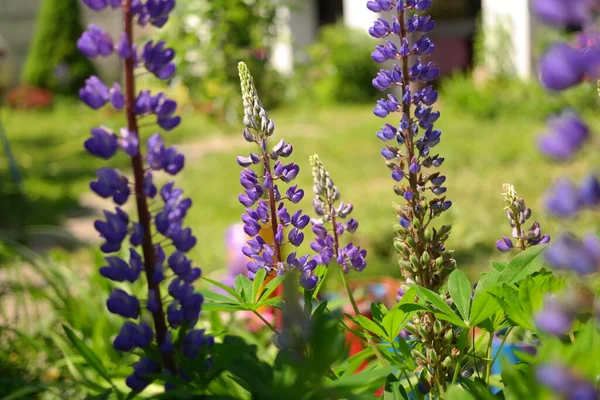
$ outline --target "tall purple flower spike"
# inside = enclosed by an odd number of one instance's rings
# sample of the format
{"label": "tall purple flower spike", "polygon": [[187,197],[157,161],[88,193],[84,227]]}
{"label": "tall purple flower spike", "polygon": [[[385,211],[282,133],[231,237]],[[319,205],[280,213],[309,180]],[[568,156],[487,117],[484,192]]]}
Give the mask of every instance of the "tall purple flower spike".
{"label": "tall purple flower spike", "polygon": [[[507,217],[512,228],[512,236],[516,241],[516,247],[522,251],[532,246],[540,244],[549,243],[551,239],[548,234],[542,234],[541,228],[539,223],[535,221],[530,228],[526,230],[525,225],[532,215],[532,210],[528,208],[524,200],[517,193],[513,185],[507,184],[503,184],[503,194],[506,205],[504,209],[507,213]],[[504,253],[509,252],[513,247],[512,240],[504,236],[495,243],[498,250]]]}
{"label": "tall purple flower spike", "polygon": [[[245,140],[256,145],[258,149],[257,153],[237,157],[238,164],[244,168],[240,174],[240,183],[244,191],[238,197],[239,202],[246,208],[246,213],[242,215],[245,233],[251,238],[241,252],[251,259],[247,264],[250,279],[262,267],[271,275],[279,275],[291,269],[297,269],[300,274],[300,284],[309,291],[316,285],[312,272],[316,267],[316,263],[307,256],[298,256],[296,252],[291,252],[286,258],[281,250],[284,245],[298,247],[304,242],[304,230],[310,218],[299,210],[291,214],[288,210],[288,202],[296,205],[304,196],[304,191],[295,184],[284,189],[284,184],[290,184],[299,174],[299,168],[294,162],[285,164],[283,160],[292,154],[293,147],[282,139],[269,151],[268,138],[273,135],[275,128],[274,121],[270,119],[259,98],[250,73],[245,63],[239,62],[238,67],[240,76],[244,111],[243,122],[246,128],[243,133]],[[259,235],[263,226],[271,230],[274,239],[272,243],[267,242]],[[259,174],[249,167],[260,164]]]}
{"label": "tall purple flower spike", "polygon": [[[213,344],[213,339],[202,331],[194,328],[200,316],[203,300],[202,295],[195,292],[193,284],[201,275],[201,269],[194,266],[186,253],[194,247],[196,240],[190,228],[184,226],[184,220],[192,202],[170,181],[159,190],[155,187],[153,175],[159,173],[175,175],[184,168],[184,156],[173,147],[166,147],[160,133],[153,134],[146,141],[148,151],[142,156],[139,118],[154,115],[157,126],[167,131],[176,127],[181,122],[176,113],[178,104],[163,93],[153,95],[145,89],[135,93],[134,69],[144,67],[161,79],[169,79],[175,72],[172,50],[165,47],[165,42],[148,42],[139,56],[133,33],[134,21],[142,25],[149,23],[158,27],[165,24],[175,4],[175,0],[148,0],[143,3],[137,0],[83,0],[84,4],[96,12],[108,8],[122,8],[126,28],[117,43],[105,32],[92,24],[79,40],[78,47],[83,54],[91,58],[110,55],[116,50],[124,63],[124,91],[117,82],[109,87],[97,77],[91,76],[79,93],[81,100],[95,110],[109,104],[117,110],[125,110],[127,126],[121,129],[120,138],[106,127],[94,128],[84,145],[89,154],[108,160],[120,149],[131,159],[133,174],[132,181],[115,168],[101,168],[96,172],[97,178],[89,185],[93,192],[104,198],[110,198],[119,206],[126,204],[130,197],[135,197],[137,212],[137,223],[122,209],[117,207],[114,212],[104,211],[104,218],[95,222],[95,227],[104,241],[100,249],[109,255],[105,258],[107,264],[100,269],[101,275],[115,282],[136,282],[144,274],[147,287],[147,301],[142,301],[123,289],[114,289],[107,301],[108,310],[127,319],[112,343],[117,350],[129,352],[139,347],[157,355],[157,359],[141,358],[134,366],[134,370],[125,382],[135,393],[143,390],[161,372],[186,378],[186,371],[177,364],[175,356],[178,352],[192,360]],[[113,255],[126,245],[129,236],[129,261]],[[175,248],[169,255],[157,240],[154,231]],[[152,215],[149,210],[148,198],[162,203],[161,208]],[[172,343],[173,332],[181,327],[185,328],[178,334],[183,344]],[[163,293],[162,283],[168,279],[170,300]],[[141,321],[147,312],[151,315],[152,325]]]}
{"label": "tall purple flower spike", "polygon": [[[443,245],[450,232],[450,226],[445,226],[436,231],[427,228],[432,220],[448,210],[453,203],[445,198],[445,176],[430,169],[440,167],[444,159],[432,151],[440,143],[441,133],[434,125],[441,114],[432,107],[438,99],[438,93],[431,84],[439,75],[440,71],[433,62],[424,62],[423,58],[432,54],[436,46],[427,36],[436,26],[430,15],[423,14],[432,6],[431,0],[377,0],[367,2],[367,8],[376,13],[392,12],[392,18],[378,18],[369,30],[370,35],[376,38],[387,39],[385,43],[377,46],[371,56],[376,63],[390,61],[398,62],[389,69],[382,69],[373,80],[373,86],[379,90],[393,90],[377,102],[373,112],[382,119],[397,114],[400,123],[386,122],[376,136],[386,144],[381,152],[395,184],[394,192],[402,198],[402,203],[396,207],[399,224],[396,228],[398,248],[402,256],[401,267],[403,275],[408,279],[433,290],[437,290],[454,267],[455,261]],[[415,82],[423,82],[423,89],[416,89]],[[391,40],[390,36],[398,36],[397,44]],[[415,243],[427,243],[427,246],[416,246]],[[419,261],[411,263],[411,257]]]}
{"label": "tall purple flower spike", "polygon": [[[348,218],[354,209],[351,203],[346,204],[340,200],[340,192],[334,183],[317,154],[310,157],[312,167],[315,198],[313,204],[315,213],[322,218],[312,221],[312,229],[316,239],[311,244],[311,248],[319,254],[313,258],[318,264],[327,265],[333,261],[339,264],[345,273],[349,273],[351,269],[361,272],[366,268],[366,250],[349,243],[345,246],[340,245],[342,235],[346,232],[354,233],[358,228],[358,221],[353,218]],[[325,225],[330,226],[329,230]]]}

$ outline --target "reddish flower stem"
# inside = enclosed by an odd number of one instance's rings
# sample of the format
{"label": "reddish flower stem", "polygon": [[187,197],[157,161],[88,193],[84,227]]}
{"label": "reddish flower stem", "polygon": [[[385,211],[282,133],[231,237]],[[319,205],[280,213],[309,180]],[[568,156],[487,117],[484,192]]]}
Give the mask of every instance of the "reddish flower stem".
{"label": "reddish flower stem", "polygon": [[[276,263],[282,262],[282,257],[280,245],[275,238],[278,230],[277,215],[275,204],[275,196],[273,187],[268,189],[271,220],[271,227],[273,234],[273,243]],[[275,308],[274,311],[276,325],[275,326],[277,330],[281,330],[283,323],[283,316],[281,311]],[[269,156],[266,152],[263,152],[263,157],[265,169],[265,173],[271,177],[271,181],[273,182]],[[283,296],[283,286],[279,285],[275,291],[275,296]]]}
{"label": "reddish flower stem", "polygon": [[[152,237],[151,225],[152,221],[144,191],[144,170],[139,141],[138,139],[138,150],[136,156],[132,158],[132,164],[134,176],[135,195],[139,221],[143,230],[143,240],[142,245],[145,273],[147,280],[148,291],[154,291],[159,305],[158,311],[152,313],[157,340],[159,346],[164,343],[167,331],[167,327],[163,307],[159,284],[152,282],[155,271],[156,260]],[[127,125],[129,131],[138,135],[138,122],[134,111],[135,97],[135,91],[134,60],[132,56],[124,60],[124,67],[125,91]],[[130,45],[133,43],[133,16],[131,10],[131,0],[124,0],[124,29]],[[172,354],[161,353],[163,367],[174,373],[177,371],[175,360]]]}

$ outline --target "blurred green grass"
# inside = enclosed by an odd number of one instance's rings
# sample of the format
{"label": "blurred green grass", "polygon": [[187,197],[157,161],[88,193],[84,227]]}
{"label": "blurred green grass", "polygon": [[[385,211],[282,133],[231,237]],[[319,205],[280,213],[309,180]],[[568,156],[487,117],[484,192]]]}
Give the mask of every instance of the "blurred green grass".
{"label": "blurred green grass", "polygon": [[[442,116],[437,125],[443,132],[441,144],[434,149],[447,159],[440,169],[447,176],[448,196],[454,205],[438,223],[453,223],[453,230],[448,247],[455,249],[459,267],[473,272],[487,268],[489,257],[502,258],[494,249],[494,241],[510,232],[503,208],[501,189],[503,183],[512,182],[534,211],[533,218],[541,223],[544,231],[555,235],[568,227],[581,232],[596,223],[588,213],[569,226],[544,214],[542,207],[542,193],[554,178],[563,174],[578,180],[591,167],[593,154],[582,154],[574,163],[560,165],[545,159],[536,151],[535,136],[544,126],[544,115],[504,115],[491,120],[478,118],[442,105]],[[291,159],[302,167],[297,183],[308,192],[300,207],[311,211],[311,176],[308,157],[315,153],[319,154],[342,193],[342,198],[355,204],[354,216],[361,224],[354,240],[370,251],[368,275],[397,275],[398,268],[391,248],[394,194],[392,190],[393,183],[379,153],[381,145],[375,134],[382,121],[372,115],[370,105],[289,108],[279,110],[271,114],[277,126],[272,145],[282,138],[295,146]],[[53,110],[40,112],[4,110],[2,116],[14,153],[23,170],[26,201],[11,195],[7,162],[3,156],[0,163],[0,205],[5,211],[0,222],[0,230],[13,223],[30,225],[60,225],[67,216],[78,212],[80,196],[88,192],[87,184],[94,176],[94,170],[107,164],[84,153],[82,144],[91,127],[103,124],[117,130],[123,122],[117,114],[90,111],[75,103],[59,102]],[[176,179],[195,203],[186,220],[199,239],[192,255],[207,273],[225,267],[226,261],[224,238],[226,227],[237,222],[243,209],[236,199],[241,189],[238,180],[240,169],[234,160],[237,154],[247,153],[253,148],[241,138],[241,126],[220,126],[188,109],[181,127],[165,135],[168,144],[175,143],[188,156],[186,170]],[[127,161],[123,155],[111,165],[125,166]],[[152,133],[149,127],[143,135]]]}

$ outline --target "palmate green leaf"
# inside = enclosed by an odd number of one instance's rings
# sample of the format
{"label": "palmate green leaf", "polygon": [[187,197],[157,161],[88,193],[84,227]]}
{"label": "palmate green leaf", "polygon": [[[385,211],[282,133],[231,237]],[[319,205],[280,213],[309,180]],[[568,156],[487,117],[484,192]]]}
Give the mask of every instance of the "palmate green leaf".
{"label": "palmate green leaf", "polygon": [[283,298],[283,296],[277,296],[279,297],[275,297],[267,298],[253,305],[252,306],[249,310],[253,310],[266,306],[276,307],[280,308]]}
{"label": "palmate green leaf", "polygon": [[448,288],[450,295],[462,317],[464,321],[469,321],[471,301],[472,289],[470,282],[466,275],[461,270],[455,269],[450,275],[448,281]]}
{"label": "palmate green leaf", "polygon": [[451,323],[456,326],[461,327],[467,328],[468,326],[465,322],[461,320],[441,297],[436,293],[430,290],[420,286],[415,286],[416,291],[419,297],[421,297],[433,305],[438,311],[435,312],[436,317],[440,319]]}
{"label": "palmate green leaf", "polygon": [[355,372],[363,363],[365,361],[373,357],[374,353],[372,348],[369,346],[357,353],[346,359],[341,363],[335,367],[334,371],[338,376],[343,373],[346,374],[351,374]]}
{"label": "palmate green leaf", "polygon": [[364,370],[356,374],[346,374],[339,379],[331,381],[326,384],[326,388],[358,388],[368,386],[381,380],[382,385],[383,387],[384,379],[388,374],[393,373],[395,367],[390,366],[382,368],[378,366],[376,368],[369,370]]}
{"label": "palmate green leaf", "polygon": [[317,297],[321,290],[328,274],[329,270],[328,266],[323,265],[319,265],[313,272],[319,279],[316,287],[313,291],[312,295],[313,299],[317,298]]}
{"label": "palmate green leaf", "polygon": [[266,275],[266,271],[264,268],[260,268],[255,275],[252,285],[252,290],[251,301],[249,302],[253,303],[259,301],[258,296],[264,282]]}
{"label": "palmate green leaf", "polygon": [[378,322],[381,322],[385,316],[389,312],[387,308],[383,303],[379,302],[375,303],[371,303],[371,314],[374,320]]}
{"label": "palmate green leaf", "polygon": [[385,330],[387,335],[386,339],[391,342],[394,341],[404,327],[410,322],[412,318],[416,313],[416,311],[407,313],[399,309],[395,309],[391,311],[383,318],[382,325]]}
{"label": "palmate green leaf", "polygon": [[102,393],[97,395],[90,395],[86,396],[84,400],[105,400],[109,399],[113,392],[113,388],[111,388]]}
{"label": "palmate green leaf", "polygon": [[277,276],[271,280],[269,282],[265,287],[259,298],[262,299],[267,297],[271,295],[284,280],[287,277],[284,275],[281,275]]}
{"label": "palmate green leaf", "polygon": [[540,270],[545,264],[544,253],[548,245],[542,244],[531,247],[518,255],[509,262],[505,269],[501,271],[498,277],[498,284],[512,284],[520,281],[530,275]]}
{"label": "palmate green leaf", "polygon": [[243,301],[243,298],[233,289],[228,286],[223,284],[220,282],[204,277],[200,278],[222,289],[231,295],[239,301]]}
{"label": "palmate green leaf", "polygon": [[362,315],[358,315],[355,319],[356,323],[357,323],[362,327],[372,333],[381,338],[386,338],[386,333],[384,329],[380,325],[366,317]]}
{"label": "palmate green leaf", "polygon": [[250,280],[244,275],[240,274],[235,278],[234,285],[235,291],[240,294],[243,301],[247,304],[253,304],[252,293],[252,284]]}
{"label": "palmate green leaf", "polygon": [[487,291],[477,291],[476,289],[476,293],[472,305],[471,309],[469,322],[469,326],[473,327],[478,326],[482,322],[500,310],[501,310],[501,307],[496,299]]}
{"label": "palmate green leaf", "polygon": [[68,326],[62,325],[63,328],[68,338],[73,345],[76,349],[92,368],[110,384],[114,386],[111,378],[106,369],[99,358],[82,340],[78,338],[75,334]]}
{"label": "palmate green leaf", "polygon": [[241,311],[250,310],[249,306],[239,303],[236,304],[232,303],[227,303],[210,302],[203,304],[202,311],[215,311],[226,312]]}
{"label": "palmate green leaf", "polygon": [[510,263],[507,261],[501,261],[503,262],[495,261],[491,261],[490,264],[494,269],[495,270],[499,272],[503,271],[508,265]]}
{"label": "palmate green leaf", "polygon": [[201,291],[202,294],[205,299],[213,302],[226,303],[236,304],[240,304],[240,303],[236,298],[224,295],[219,293],[207,291]]}
{"label": "palmate green leaf", "polygon": [[389,374],[386,380],[385,389],[383,399],[386,400],[408,400],[409,398],[407,393],[400,381],[394,374]]}
{"label": "palmate green leaf", "polygon": [[491,288],[489,293],[496,299],[508,317],[516,324],[526,329],[535,330],[535,326],[531,312],[523,308],[519,299],[517,291],[505,285],[501,288],[497,287]]}
{"label": "palmate green leaf", "polygon": [[468,392],[463,388],[460,386],[451,386],[445,394],[445,400],[475,400],[475,398]]}

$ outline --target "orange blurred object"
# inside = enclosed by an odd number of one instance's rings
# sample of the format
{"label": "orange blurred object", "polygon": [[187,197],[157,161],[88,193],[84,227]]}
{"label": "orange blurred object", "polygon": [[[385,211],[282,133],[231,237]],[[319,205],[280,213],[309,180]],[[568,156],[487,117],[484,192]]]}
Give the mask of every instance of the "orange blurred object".
{"label": "orange blurred object", "polygon": [[12,107],[18,109],[23,109],[27,110],[32,109],[40,109],[49,108],[54,102],[54,94],[48,90],[28,85],[24,85],[15,88],[9,91],[7,96],[8,104]]}

